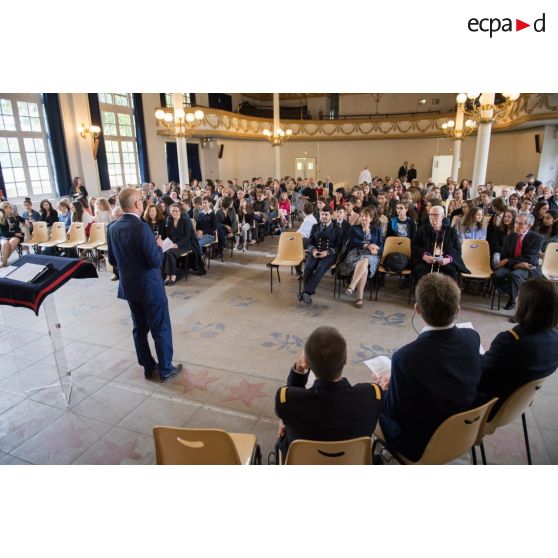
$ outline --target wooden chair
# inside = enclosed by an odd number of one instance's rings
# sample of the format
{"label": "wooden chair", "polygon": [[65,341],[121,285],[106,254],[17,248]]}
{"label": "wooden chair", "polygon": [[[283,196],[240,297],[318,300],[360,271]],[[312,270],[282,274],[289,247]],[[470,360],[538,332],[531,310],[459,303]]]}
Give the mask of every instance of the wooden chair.
{"label": "wooden chair", "polygon": [[96,267],[99,268],[99,253],[98,248],[101,246],[106,245],[107,241],[106,234],[106,227],[104,223],[93,223],[91,227],[90,234],[88,241],[76,247],[78,254],[82,251],[90,250],[93,255]]}
{"label": "wooden chair", "polygon": [[[401,278],[408,277],[412,280],[412,273],[411,269],[406,269],[399,273],[387,270],[383,265],[386,257],[392,253],[401,253],[408,256],[410,265],[411,251],[411,242],[409,238],[405,237],[387,237],[385,240],[381,261],[374,279],[375,300],[377,301],[378,297],[378,292],[381,278],[380,274],[389,275],[397,275],[401,283]],[[412,287],[410,284],[408,304],[411,301]],[[369,296],[372,297],[372,289]]]}
{"label": "wooden chair", "polygon": [[558,282],[558,243],[553,242],[547,245],[542,264],[542,272],[543,276],[549,280],[554,282]]}
{"label": "wooden chair", "polygon": [[71,224],[69,231],[69,236],[68,240],[57,245],[56,248],[58,251],[63,249],[74,250],[78,247],[77,246],[86,242],[86,236],[84,223],[80,222],[75,222]]}
{"label": "wooden chair", "polygon": [[47,223],[42,221],[38,221],[33,223],[33,228],[31,237],[26,241],[23,242],[19,245],[23,248],[32,248],[36,254],[40,249],[39,245],[43,243],[48,241],[48,230]]}
{"label": "wooden chair", "polygon": [[[446,464],[469,452],[474,453],[472,448],[476,442],[479,432],[483,428],[491,409],[498,399],[495,398],[485,404],[467,411],[456,414],[446,419],[435,431],[429,441],[420,459],[416,461],[412,461],[401,454],[391,452],[401,464],[428,465]],[[378,442],[385,446],[385,442],[377,437],[373,446],[373,452]]]}
{"label": "wooden chair", "polygon": [[48,240],[39,244],[39,249],[48,248],[54,248],[67,240],[67,236],[65,226],[65,224],[61,222],[57,222],[52,225],[50,237]]}
{"label": "wooden chair", "polygon": [[484,281],[486,286],[489,286],[492,276],[491,261],[489,243],[485,240],[464,239],[462,243],[462,257],[465,267],[472,273],[468,274],[460,272],[460,276],[464,282],[471,280],[479,280]]}
{"label": "wooden chair", "polygon": [[153,430],[156,454],[156,464],[161,465],[238,465],[261,464],[261,454],[255,434],[229,433],[219,429],[197,429],[156,426]]}
{"label": "wooden chair", "polygon": [[[273,269],[276,268],[279,282],[280,282],[279,266],[291,266],[291,272],[295,266],[301,265],[304,259],[304,252],[302,234],[298,232],[285,232],[280,235],[279,240],[277,255],[270,263],[266,264],[270,269],[270,284],[271,292],[273,292]],[[299,291],[300,293],[301,280],[299,280]]]}
{"label": "wooden chair", "polygon": [[371,437],[360,437],[355,439],[340,441],[326,442],[306,440],[295,440],[290,444],[285,461],[284,465],[371,465],[372,461],[371,442]]}
{"label": "wooden chair", "polygon": [[[538,390],[540,390],[546,378],[542,378],[528,382],[517,389],[509,396],[505,400],[492,418],[485,423],[479,432],[475,444],[480,446],[481,453],[483,464],[487,464],[485,449],[483,443],[484,436],[493,434],[497,428],[504,426],[512,422],[521,416],[527,455],[529,466],[532,462],[528,434],[525,412],[532,403]],[[474,455],[475,453],[475,445],[472,450]],[[476,454],[473,459],[476,463]]]}

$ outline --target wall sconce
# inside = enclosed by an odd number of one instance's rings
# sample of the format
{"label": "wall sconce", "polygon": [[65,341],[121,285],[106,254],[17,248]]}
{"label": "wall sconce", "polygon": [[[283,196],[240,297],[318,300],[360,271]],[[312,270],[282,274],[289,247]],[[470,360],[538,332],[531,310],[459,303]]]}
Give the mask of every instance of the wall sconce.
{"label": "wall sconce", "polygon": [[93,157],[95,161],[97,159],[97,155],[99,143],[99,140],[101,136],[101,127],[94,125],[88,127],[82,122],[77,128],[78,133],[83,139],[87,139],[88,135],[92,139],[93,143]]}

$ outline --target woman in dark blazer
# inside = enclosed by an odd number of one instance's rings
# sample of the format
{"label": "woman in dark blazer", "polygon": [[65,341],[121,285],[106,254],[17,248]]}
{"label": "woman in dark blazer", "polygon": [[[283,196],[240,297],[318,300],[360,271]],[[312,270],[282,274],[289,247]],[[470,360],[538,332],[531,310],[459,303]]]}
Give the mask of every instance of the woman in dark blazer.
{"label": "woman in dark blazer", "polygon": [[346,294],[350,296],[356,291],[355,307],[362,308],[364,288],[368,279],[374,276],[379,264],[383,245],[382,240],[382,235],[376,211],[373,207],[363,207],[360,213],[360,224],[352,227],[348,248],[348,252],[344,260],[340,265],[340,272],[344,275],[352,275],[350,286],[346,290]]}
{"label": "woman in dark blazer", "polygon": [[195,234],[193,230],[192,223],[187,215],[182,216],[180,204],[173,204],[170,209],[170,215],[167,221],[166,226],[167,238],[173,242],[173,247],[168,249],[164,254],[163,271],[165,275],[165,285],[174,285],[176,281],[176,261],[178,257],[194,249],[193,244],[195,240]]}
{"label": "woman in dark blazer", "polygon": [[159,207],[155,205],[149,205],[145,211],[143,216],[143,220],[150,226],[155,236],[155,237],[160,236],[163,240],[167,237],[166,226],[166,222],[164,217]]}
{"label": "woman in dark blazer", "polygon": [[482,359],[482,370],[481,377],[477,390],[477,398],[479,402],[485,402],[495,397],[499,398],[491,413],[490,418],[494,415],[506,399],[518,388],[528,382],[545,377],[553,373],[558,367],[558,286],[543,278],[534,278],[526,281],[521,285],[517,299],[517,308],[515,316],[516,326],[512,329],[498,334]]}

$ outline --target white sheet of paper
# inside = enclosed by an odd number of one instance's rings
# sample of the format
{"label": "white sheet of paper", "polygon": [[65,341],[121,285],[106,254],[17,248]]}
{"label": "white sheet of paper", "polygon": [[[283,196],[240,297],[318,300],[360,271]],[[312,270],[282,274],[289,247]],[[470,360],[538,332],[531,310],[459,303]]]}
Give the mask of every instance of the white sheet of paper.
{"label": "white sheet of paper", "polygon": [[391,358],[384,356],[379,356],[376,357],[362,362],[370,369],[373,374],[378,380],[383,377],[391,378]]}
{"label": "white sheet of paper", "polygon": [[10,274],[8,278],[17,281],[27,283],[33,279],[47,267],[37,264],[29,263],[25,263]]}
{"label": "white sheet of paper", "polygon": [[0,278],[2,278],[6,277],[18,268],[15,266],[8,266],[4,268],[1,268],[0,271]]}
{"label": "white sheet of paper", "polygon": [[[456,327],[460,328],[464,328],[476,330],[475,329],[472,323],[473,322],[463,322],[461,323],[455,323]],[[480,355],[484,355],[485,351],[484,347],[480,343],[479,351]]]}
{"label": "white sheet of paper", "polygon": [[165,252],[170,249],[173,248],[174,243],[168,237],[163,240],[163,247],[162,245],[163,252]]}

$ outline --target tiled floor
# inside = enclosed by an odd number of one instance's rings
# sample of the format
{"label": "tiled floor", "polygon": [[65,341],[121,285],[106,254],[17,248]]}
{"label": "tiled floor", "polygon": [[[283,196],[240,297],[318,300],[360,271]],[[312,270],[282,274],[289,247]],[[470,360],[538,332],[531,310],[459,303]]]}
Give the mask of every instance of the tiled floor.
{"label": "tiled floor", "polygon": [[[30,310],[0,307],[0,325],[0,464],[149,464],[155,461],[151,427],[159,424],[198,427],[218,427],[231,431],[256,433],[265,458],[273,446],[277,430],[273,406],[275,391],[282,385],[308,334],[320,324],[334,324],[348,339],[349,359],[345,374],[353,382],[370,380],[370,374],[361,361],[381,354],[390,355],[399,347],[417,336],[412,325],[413,311],[396,281],[388,280],[376,303],[365,300],[364,309],[358,311],[345,296],[334,300],[332,278],[326,275],[311,307],[296,301],[297,283],[287,268],[281,272],[281,283],[274,281],[274,294],[269,293],[269,270],[263,265],[275,254],[276,240],[270,239],[247,252],[225,257],[225,264],[213,260],[210,272],[204,277],[193,276],[167,290],[172,317],[175,360],[183,362],[185,371],[168,384],[144,380],[143,369],[136,364],[128,305],[116,298],[117,286],[103,270],[97,280],[72,281],[55,294],[68,365],[72,371],[73,387],[70,407],[66,409],[59,387],[32,391],[35,387],[50,384],[57,376],[43,313],[37,318]],[[534,463],[558,463],[558,373],[548,379],[527,417]],[[486,348],[497,333],[510,327],[507,313],[490,311],[485,298],[463,295],[461,321],[472,321]],[[519,464],[527,463],[520,421],[499,430],[485,442],[489,463]],[[417,317],[413,326],[419,330],[424,323]],[[457,461],[468,464],[468,455]]]}

